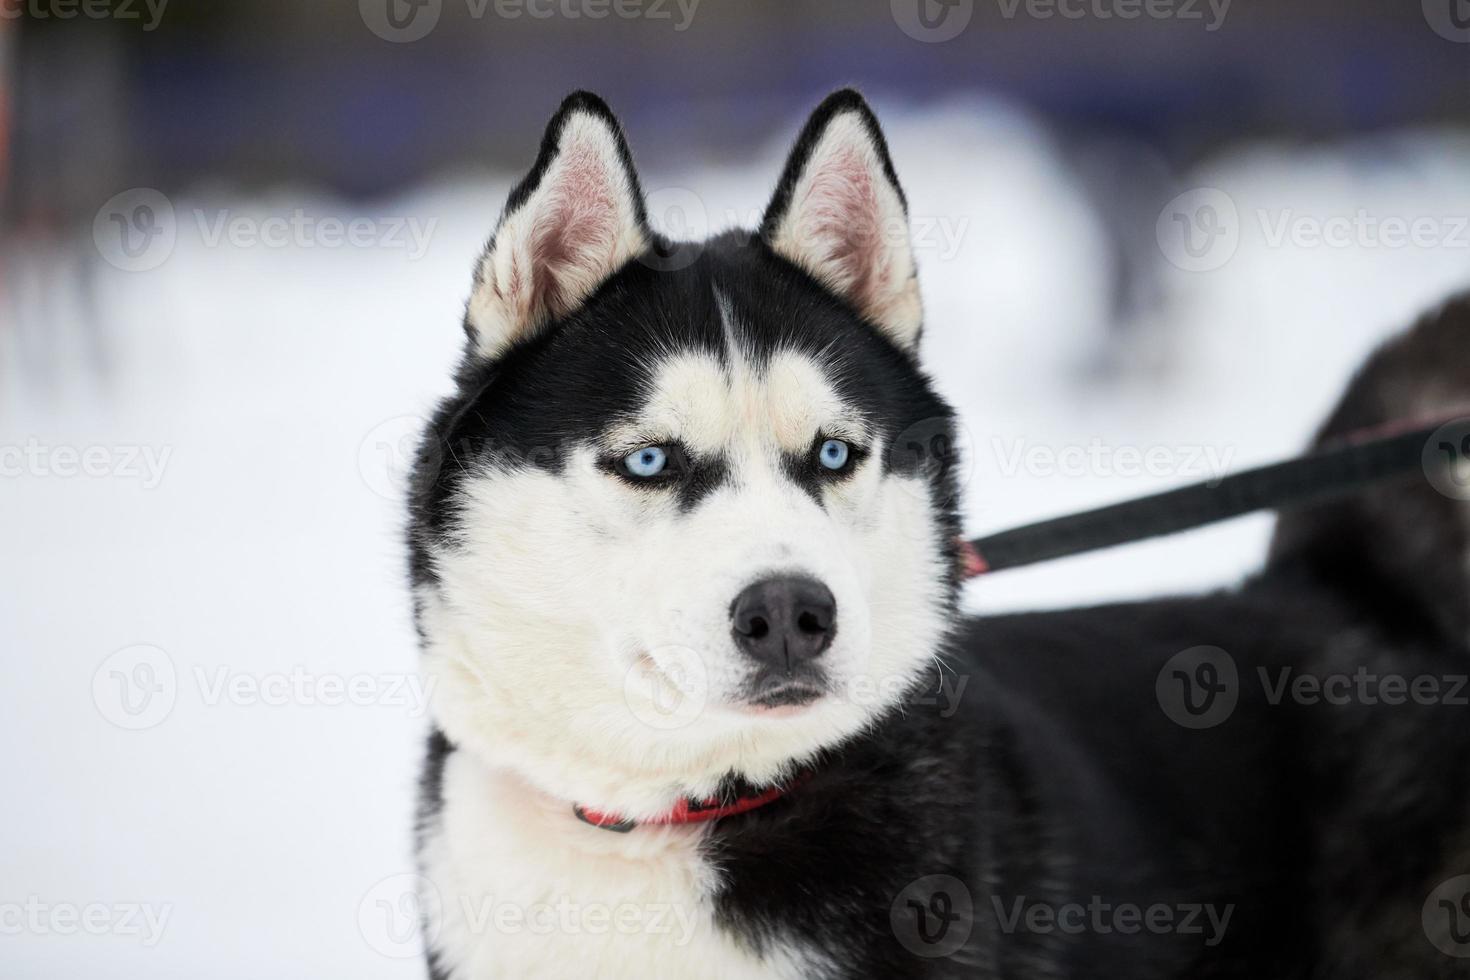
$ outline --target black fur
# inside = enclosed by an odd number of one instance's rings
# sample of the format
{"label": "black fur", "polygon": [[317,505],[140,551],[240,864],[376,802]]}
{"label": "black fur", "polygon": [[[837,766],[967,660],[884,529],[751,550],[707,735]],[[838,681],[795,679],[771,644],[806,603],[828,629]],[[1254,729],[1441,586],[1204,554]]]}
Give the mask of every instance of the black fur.
{"label": "black fur", "polygon": [[[836,978],[1359,978],[1468,976],[1470,968],[1431,945],[1419,915],[1439,882],[1470,871],[1470,710],[1459,703],[1323,705],[1278,695],[1281,677],[1375,674],[1452,679],[1470,673],[1470,584],[1467,580],[1467,507],[1417,480],[1283,518],[1268,567],[1239,589],[1200,597],[966,621],[957,619],[937,689],[921,690],[869,732],[830,751],[783,800],[715,824],[706,844],[724,879],[718,922],[756,951],[791,942],[819,954],[815,975]],[[716,293],[730,305],[743,342],[758,358],[782,343],[838,364],[840,385],[890,438],[919,424],[945,441],[951,415],[909,357],[799,269],[773,253],[761,233],[729,233],[704,244],[696,260],[672,272],[657,262],[630,262],[575,312],[489,363],[467,352],[456,395],[441,407],[426,438],[412,495],[411,555],[415,585],[433,585],[432,547],[452,542],[457,485],[479,466],[559,467],[569,446],[583,444],[637,403],[651,352],[671,344],[724,357],[725,340]],[[1354,383],[1323,437],[1470,398],[1470,301],[1459,301],[1381,352]],[[1232,911],[1223,933],[1181,931],[1066,930],[1006,926],[1017,904],[1055,909],[1097,900],[1186,913],[1192,905]],[[1178,725],[1158,693],[1180,680],[1165,668],[1184,650],[1220,647],[1239,671],[1234,712],[1214,727]],[[932,548],[956,560],[948,585],[952,613],[959,587],[953,474],[929,455],[893,453],[884,465],[927,474],[941,526]],[[778,214],[822,126],[842,109],[857,109],[881,146],[875,120],[855,93],[839,93],[822,105],[800,139],[770,208]],[[899,940],[922,913],[931,928],[948,907],[969,939],[942,957]],[[430,825],[440,814],[439,775],[452,746],[436,734],[427,751],[420,819]],[[533,188],[569,106],[607,108],[580,94],[556,115],[536,167],[511,200]],[[970,900],[943,884],[955,906],[919,884],[935,874],[963,883]]]}

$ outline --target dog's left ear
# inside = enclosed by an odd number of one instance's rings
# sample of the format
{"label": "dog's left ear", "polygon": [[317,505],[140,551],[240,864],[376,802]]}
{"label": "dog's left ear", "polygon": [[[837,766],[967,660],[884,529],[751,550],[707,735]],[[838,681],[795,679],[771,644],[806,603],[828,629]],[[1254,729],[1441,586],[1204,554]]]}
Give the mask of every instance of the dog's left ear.
{"label": "dog's left ear", "polygon": [[577,92],[566,99],[548,124],[538,157],[529,174],[511,193],[493,237],[477,268],[464,324],[476,351],[492,359],[549,323],[576,310],[596,288],[649,247],[651,241],[641,189],[621,127],[605,103],[592,93]]}
{"label": "dog's left ear", "polygon": [[795,144],[761,225],[760,236],[775,252],[802,267],[843,299],[906,351],[916,347],[922,324],[922,312],[904,195],[897,180],[882,132],[871,109],[857,92],[847,88],[831,95],[814,111]]}

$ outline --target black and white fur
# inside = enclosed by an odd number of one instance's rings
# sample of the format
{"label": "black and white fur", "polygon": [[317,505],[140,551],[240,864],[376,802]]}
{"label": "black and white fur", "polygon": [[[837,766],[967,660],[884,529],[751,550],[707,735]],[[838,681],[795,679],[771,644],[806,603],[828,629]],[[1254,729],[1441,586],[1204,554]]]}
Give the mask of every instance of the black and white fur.
{"label": "black and white fur", "polygon": [[[827,98],[802,131],[759,229],[694,244],[666,242],[648,226],[639,182],[618,122],[597,97],[576,93],[554,115],[532,171],[513,192],[475,276],[457,392],[441,406],[424,441],[411,499],[410,559],[425,669],[436,682],[418,839],[431,975],[437,978],[1432,977],[1467,973],[1427,941],[1419,911],[1437,882],[1470,870],[1466,830],[1470,730],[1464,709],[1270,705],[1256,668],[1449,674],[1470,668],[1469,508],[1416,480],[1284,520],[1267,570],[1238,590],[1197,598],[970,621],[955,612],[960,575],[952,468],[910,444],[948,433],[952,416],[917,364],[922,318],[902,194],[875,118],[855,92]],[[1456,304],[1377,357],[1351,391],[1328,433],[1452,404],[1470,393],[1470,305]],[[781,672],[743,654],[730,626],[732,601],[752,581],[780,573],[823,582],[836,602],[835,633],[804,679],[819,692],[784,700]],[[1229,923],[1209,946],[1196,934],[1018,928],[1005,922],[1016,901],[1054,907],[1091,900],[1231,909]],[[1156,700],[1159,671],[1179,651],[1205,644],[1226,649],[1241,668],[1239,707],[1224,725],[1194,732],[1172,723]],[[649,819],[683,798],[734,793],[789,784],[782,800],[713,823],[612,832],[578,821],[572,804]],[[900,940],[902,915],[933,900],[937,875],[968,890],[965,941],[937,956]],[[619,458],[645,445],[678,447],[677,476],[644,486],[619,469]],[[824,471],[812,454],[829,437],[853,447],[843,472]]]}

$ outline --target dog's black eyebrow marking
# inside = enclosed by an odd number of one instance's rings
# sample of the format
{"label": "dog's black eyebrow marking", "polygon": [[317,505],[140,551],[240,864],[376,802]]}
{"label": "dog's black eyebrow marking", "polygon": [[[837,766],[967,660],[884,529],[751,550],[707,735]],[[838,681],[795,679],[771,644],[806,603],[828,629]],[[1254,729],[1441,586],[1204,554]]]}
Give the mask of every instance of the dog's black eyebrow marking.
{"label": "dog's black eyebrow marking", "polygon": [[823,481],[814,471],[810,460],[803,454],[782,453],[782,469],[791,481],[819,506],[823,506],[822,491]]}
{"label": "dog's black eyebrow marking", "polygon": [[726,460],[721,456],[702,461],[695,465],[687,477],[678,485],[679,503],[682,511],[688,513],[715,490],[729,482],[730,470]]}

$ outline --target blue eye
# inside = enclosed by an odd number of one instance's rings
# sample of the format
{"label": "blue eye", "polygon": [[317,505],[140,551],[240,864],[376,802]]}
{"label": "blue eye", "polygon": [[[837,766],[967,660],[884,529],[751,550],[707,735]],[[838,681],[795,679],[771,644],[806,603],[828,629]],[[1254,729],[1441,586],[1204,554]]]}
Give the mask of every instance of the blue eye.
{"label": "blue eye", "polygon": [[662,447],[653,446],[640,449],[626,456],[623,461],[624,466],[631,475],[641,478],[651,478],[663,472],[668,462],[668,457],[666,452]]}
{"label": "blue eye", "polygon": [[846,442],[835,439],[828,439],[821,445],[818,455],[822,465],[831,470],[841,470],[846,464],[849,458],[850,448]]}

